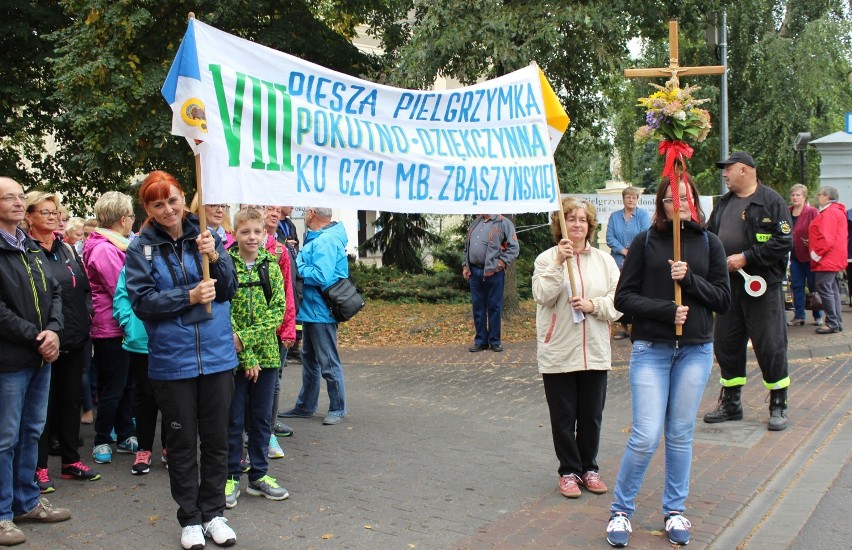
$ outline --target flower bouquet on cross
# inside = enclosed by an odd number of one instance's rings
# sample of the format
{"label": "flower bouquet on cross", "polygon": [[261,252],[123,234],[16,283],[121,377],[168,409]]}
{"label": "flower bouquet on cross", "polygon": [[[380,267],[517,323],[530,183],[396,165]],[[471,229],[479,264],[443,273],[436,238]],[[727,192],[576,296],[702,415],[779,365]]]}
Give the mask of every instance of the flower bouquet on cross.
{"label": "flower bouquet on cross", "polygon": [[[681,88],[677,77],[673,76],[664,86],[650,84],[658,90],[647,97],[638,98],[638,106],[645,108],[645,124],[636,131],[635,140],[641,143],[651,140],[659,140],[659,154],[665,157],[663,176],[668,178],[672,186],[672,198],[675,211],[680,208],[678,188],[679,177],[684,178],[687,172],[685,159],[691,158],[693,150],[688,141],[699,143],[704,141],[712,127],[709,112],[699,107],[710,99],[695,99],[692,94],[700,88],[696,86],[689,86]],[[697,215],[694,205],[694,200],[687,185],[687,197],[693,218],[697,221]]]}

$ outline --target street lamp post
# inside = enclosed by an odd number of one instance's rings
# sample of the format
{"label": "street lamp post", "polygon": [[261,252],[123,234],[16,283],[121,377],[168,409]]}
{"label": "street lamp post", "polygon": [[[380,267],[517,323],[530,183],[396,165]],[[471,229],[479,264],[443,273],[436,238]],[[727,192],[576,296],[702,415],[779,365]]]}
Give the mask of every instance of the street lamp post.
{"label": "street lamp post", "polygon": [[799,153],[800,175],[800,183],[805,186],[805,162],[804,157],[807,146],[811,138],[811,134],[808,132],[799,132],[794,140],[793,149]]}

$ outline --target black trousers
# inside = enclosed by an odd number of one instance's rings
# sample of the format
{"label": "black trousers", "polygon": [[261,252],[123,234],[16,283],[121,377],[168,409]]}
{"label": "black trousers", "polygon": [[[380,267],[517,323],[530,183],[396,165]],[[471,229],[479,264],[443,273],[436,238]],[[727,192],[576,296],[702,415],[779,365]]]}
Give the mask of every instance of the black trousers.
{"label": "black trousers", "polygon": [[588,471],[598,471],[597,456],[599,448],[602,414],[605,403],[607,383],[607,370],[589,370],[567,373],[543,374],[542,378],[550,414],[552,433],[556,455],[559,461],[559,476],[574,474],[579,476]]}
{"label": "black trousers", "polygon": [[717,314],[715,319],[714,340],[714,351],[721,370],[722,385],[728,387],[743,386],[746,382],[747,343],[750,338],[763,377],[764,385],[770,389],[780,389],[789,386],[787,351],[787,330],[783,296],[780,283],[769,285],[764,295],[756,298],[749,296],[745,291],[743,278],[736,273],[731,273],[731,288],[732,300],[730,310],[725,314]]}
{"label": "black trousers", "polygon": [[81,400],[80,394],[81,388],[80,382],[84,364],[84,347],[61,352],[58,359],[52,363],[50,389],[46,424],[38,445],[38,453],[37,468],[48,468],[48,453],[50,436],[54,434],[58,437],[62,464],[71,464],[80,461],[79,447]]}
{"label": "black trousers", "polygon": [[[178,506],[177,518],[182,528],[188,525],[199,525],[223,514],[225,503],[224,491],[228,473],[228,436],[229,412],[234,386],[234,374],[232,369],[223,372],[189,379],[163,381],[151,380],[166,426],[166,441],[168,452],[171,494]],[[198,450],[200,438],[200,461]]]}
{"label": "black trousers", "polygon": [[[160,411],[151,381],[148,377],[148,354],[129,352],[130,364],[135,382],[134,407],[134,415],[136,419],[136,432],[139,450],[152,451],[156,429],[157,418]],[[162,448],[165,449],[165,425],[163,421],[161,429],[161,440]]]}

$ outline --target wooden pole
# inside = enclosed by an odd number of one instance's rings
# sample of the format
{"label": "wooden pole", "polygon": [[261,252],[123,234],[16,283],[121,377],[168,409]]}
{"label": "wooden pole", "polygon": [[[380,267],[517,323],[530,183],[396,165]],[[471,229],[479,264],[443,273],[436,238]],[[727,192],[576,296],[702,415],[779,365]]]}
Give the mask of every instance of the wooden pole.
{"label": "wooden pole", "polygon": [[[199,207],[198,211],[199,227],[201,233],[207,230],[206,213],[203,201],[202,187],[201,162],[200,152],[195,157],[196,183],[196,189]],[[202,257],[202,273],[204,282],[210,280],[210,276],[209,255],[205,254]],[[208,313],[212,313],[212,304],[208,303],[206,309]]]}
{"label": "wooden pole", "polygon": [[[561,233],[563,239],[568,239],[568,235],[565,220],[565,214],[559,189],[558,178],[554,169],[555,189],[559,207],[559,221]],[[574,270],[570,257],[566,262],[566,263],[572,295],[577,295],[577,288],[575,283]]]}
{"label": "wooden pole", "polygon": [[[679,262],[681,258],[681,231],[680,210],[674,212],[673,221],[673,262]],[[678,306],[682,305],[681,285],[676,281],[674,283],[674,294],[675,302]],[[676,335],[680,337],[683,333],[683,325],[676,325]]]}
{"label": "wooden pole", "polygon": [[[206,215],[203,200],[201,165],[200,152],[195,155],[196,189],[199,208],[198,214],[200,234],[207,230]],[[210,262],[209,255],[202,255],[202,276],[204,282],[210,280]],[[208,303],[205,307],[208,313],[212,313],[212,304]],[[188,21],[195,18],[194,12],[188,12]]]}

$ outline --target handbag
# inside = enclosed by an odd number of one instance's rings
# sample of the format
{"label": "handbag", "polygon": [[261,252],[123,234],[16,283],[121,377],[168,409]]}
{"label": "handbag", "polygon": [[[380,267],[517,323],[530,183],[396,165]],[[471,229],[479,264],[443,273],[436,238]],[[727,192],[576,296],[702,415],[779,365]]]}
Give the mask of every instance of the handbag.
{"label": "handbag", "polygon": [[365,301],[358,291],[352,279],[348,278],[341,278],[321,292],[334,318],[338,322],[345,322],[355,316],[359,311],[365,307]]}
{"label": "handbag", "polygon": [[818,311],[823,309],[822,299],[818,292],[814,291],[814,292],[806,294],[805,303],[805,309],[813,311]]}

